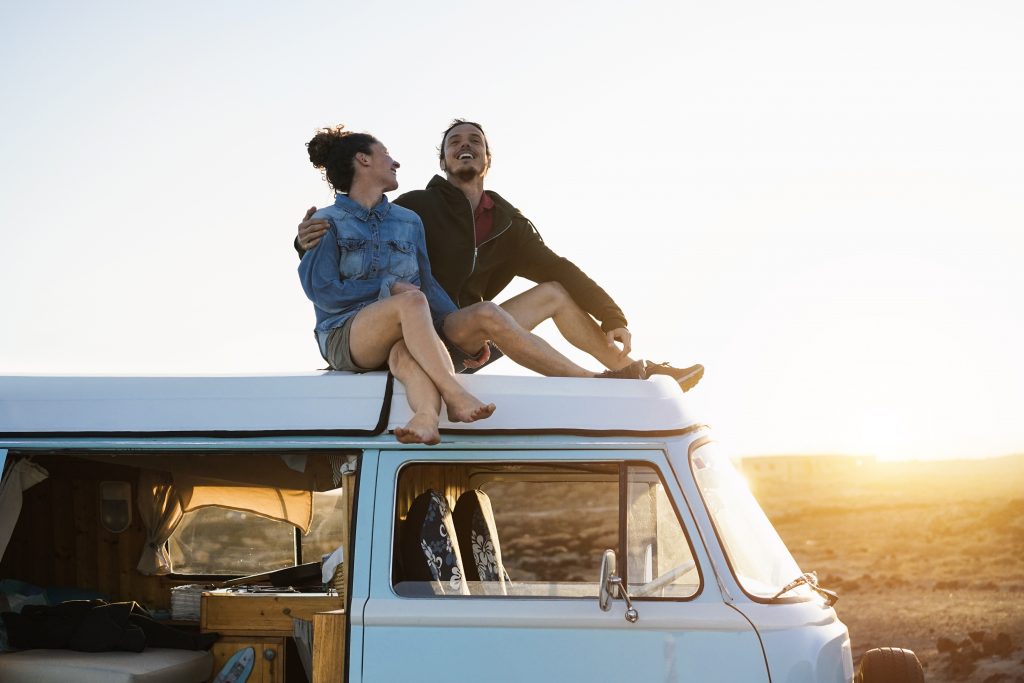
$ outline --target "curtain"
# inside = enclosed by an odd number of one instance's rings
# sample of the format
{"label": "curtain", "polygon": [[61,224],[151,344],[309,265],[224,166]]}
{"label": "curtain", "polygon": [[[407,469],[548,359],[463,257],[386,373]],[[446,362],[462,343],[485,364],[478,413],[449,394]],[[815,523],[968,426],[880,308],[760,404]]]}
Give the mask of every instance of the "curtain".
{"label": "curtain", "polygon": [[309,532],[313,514],[312,491],[276,488],[221,485],[216,481],[207,480],[191,477],[174,475],[174,481],[183,511],[189,512],[206,507],[214,506],[252,512],[267,518],[292,524],[301,530],[304,534]]}
{"label": "curtain", "polygon": [[24,491],[47,478],[49,473],[40,466],[23,459],[14,464],[0,483],[0,559],[2,559],[10,540],[21,510]]}
{"label": "curtain", "polygon": [[170,477],[150,470],[139,470],[137,505],[141,519],[146,529],[146,542],[137,569],[144,575],[164,575],[172,572],[172,564],[165,544],[183,517],[183,512],[178,493]]}

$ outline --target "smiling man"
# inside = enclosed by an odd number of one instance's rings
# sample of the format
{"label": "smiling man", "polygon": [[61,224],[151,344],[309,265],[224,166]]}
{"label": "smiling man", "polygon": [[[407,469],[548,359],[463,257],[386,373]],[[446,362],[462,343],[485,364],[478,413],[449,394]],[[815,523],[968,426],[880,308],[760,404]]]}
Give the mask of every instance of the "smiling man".
{"label": "smiling man", "polygon": [[[573,263],[547,248],[533,224],[515,207],[492,190],[484,190],[484,181],[491,164],[491,153],[482,125],[457,118],[443,133],[439,154],[440,166],[446,177],[434,176],[425,189],[402,194],[394,203],[415,211],[423,221],[429,258],[434,276],[460,309],[448,315],[437,329],[457,366],[471,372],[505,354],[519,364],[546,376],[644,379],[654,374],[672,375],[685,391],[696,385],[704,371],[700,364],[684,369],[631,358],[631,336],[624,313],[608,294]],[[567,341],[587,353],[608,369],[597,374],[572,362],[531,331],[549,317]],[[299,226],[296,246],[300,254],[316,245],[328,226],[307,216]],[[539,284],[498,306],[493,300],[518,275]]]}

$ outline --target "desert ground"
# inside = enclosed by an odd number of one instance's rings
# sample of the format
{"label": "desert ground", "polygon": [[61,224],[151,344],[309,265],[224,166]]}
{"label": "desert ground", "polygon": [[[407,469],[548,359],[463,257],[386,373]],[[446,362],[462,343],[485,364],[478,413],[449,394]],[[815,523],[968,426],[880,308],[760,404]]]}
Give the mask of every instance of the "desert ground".
{"label": "desert ground", "polygon": [[804,459],[806,466],[782,464],[773,470],[748,459],[743,466],[756,496],[804,571],[816,570],[820,585],[840,593],[836,610],[850,631],[855,660],[867,649],[886,645],[913,649],[922,661],[928,683],[1024,681],[1024,455],[982,460],[898,462],[835,458]]}
{"label": "desert ground", "polygon": [[[841,457],[746,458],[742,468],[757,498],[804,571],[816,571],[821,585],[838,593],[837,613],[850,630],[855,660],[870,648],[887,646],[911,648],[921,658],[928,683],[1024,683],[1024,459],[1024,455],[980,460],[913,462],[876,462],[870,459]],[[544,577],[575,581],[592,581],[603,548],[616,546],[617,494],[613,484],[602,488],[557,486],[539,491],[535,485],[511,484],[504,491],[491,490],[508,570],[519,581]],[[548,516],[523,514],[530,509],[561,510],[555,517],[564,521],[554,530]],[[564,520],[574,520],[580,528],[566,529]],[[269,541],[254,543],[254,547],[273,547]],[[291,564],[287,553],[279,562]]]}

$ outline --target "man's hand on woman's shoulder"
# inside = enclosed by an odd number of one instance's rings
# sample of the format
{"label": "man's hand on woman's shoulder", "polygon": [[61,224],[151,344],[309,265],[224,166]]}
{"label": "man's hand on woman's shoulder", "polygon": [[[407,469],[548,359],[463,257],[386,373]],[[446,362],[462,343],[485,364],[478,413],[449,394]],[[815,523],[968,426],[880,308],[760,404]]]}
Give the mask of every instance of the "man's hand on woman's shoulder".
{"label": "man's hand on woman's shoulder", "polygon": [[312,215],[317,211],[315,206],[308,209],[302,221],[298,226],[297,241],[298,245],[303,252],[308,251],[316,246],[329,227],[329,222],[325,219],[311,219]]}

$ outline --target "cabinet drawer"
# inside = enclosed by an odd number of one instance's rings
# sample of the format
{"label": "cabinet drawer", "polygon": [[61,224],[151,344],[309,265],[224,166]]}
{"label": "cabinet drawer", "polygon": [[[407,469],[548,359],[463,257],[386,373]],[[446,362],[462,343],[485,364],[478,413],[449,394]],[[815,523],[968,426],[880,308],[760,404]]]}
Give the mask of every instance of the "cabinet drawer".
{"label": "cabinet drawer", "polygon": [[214,665],[210,681],[212,681],[231,657],[239,650],[249,647],[254,648],[255,659],[253,669],[246,683],[284,683],[284,673],[286,669],[285,658],[285,643],[284,638],[248,638],[229,637],[218,640],[211,650],[214,660]]}
{"label": "cabinet drawer", "polygon": [[269,635],[290,636],[293,631],[292,618],[300,618],[312,621],[314,613],[341,609],[343,605],[339,597],[320,594],[255,594],[210,592],[202,594],[201,613],[201,628],[204,632],[215,631],[228,635]]}

